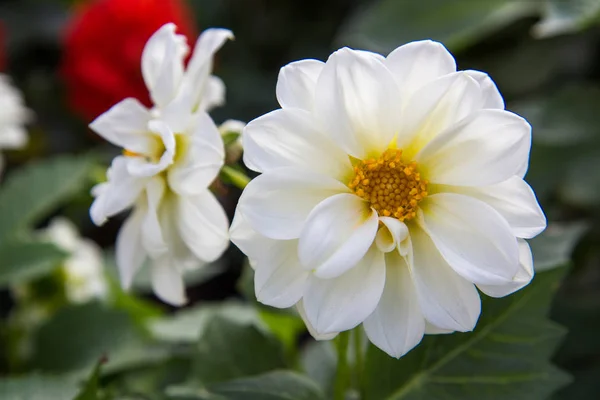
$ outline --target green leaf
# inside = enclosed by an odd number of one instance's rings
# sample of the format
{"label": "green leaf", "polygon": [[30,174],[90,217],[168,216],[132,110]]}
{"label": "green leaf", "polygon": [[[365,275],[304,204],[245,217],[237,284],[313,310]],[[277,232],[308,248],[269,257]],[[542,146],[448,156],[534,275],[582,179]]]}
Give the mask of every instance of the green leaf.
{"label": "green leaf", "polygon": [[482,314],[474,332],[427,336],[418,347],[399,360],[395,360],[371,345],[368,350],[365,370],[366,380],[366,398],[395,400],[404,399],[430,399],[491,400],[520,399],[527,400],[544,399],[569,381],[567,375],[551,365],[549,361],[565,330],[546,318],[550,303],[564,273],[565,267],[538,274],[530,285],[521,291],[502,299],[483,298]]}
{"label": "green leaf", "polygon": [[247,376],[256,375],[275,369],[285,367],[282,346],[276,339],[253,324],[246,324],[234,321],[217,315],[212,317],[207,323],[205,331],[202,335],[193,358],[192,378],[205,384],[210,384]]}
{"label": "green leaf", "polygon": [[0,238],[0,243],[7,237],[16,235],[24,229],[34,224],[68,199],[84,189],[89,177],[92,166],[90,158],[67,156],[61,156],[51,159],[38,162],[25,167],[9,175],[0,190]]}
{"label": "green leaf", "polygon": [[331,341],[309,341],[306,345],[301,354],[301,362],[302,368],[310,378],[317,382],[324,392],[328,394],[333,394],[333,387],[335,379],[337,363],[337,356]]}
{"label": "green leaf", "polygon": [[536,2],[503,0],[474,1],[470,0],[424,0],[414,1],[380,0],[366,8],[358,10],[343,29],[338,41],[339,45],[348,45],[386,53],[407,42],[431,38],[442,42],[453,50],[464,48],[472,44],[482,37],[499,29],[524,16],[535,14],[539,6]]}
{"label": "green leaf", "polygon": [[37,278],[50,272],[57,267],[66,256],[66,254],[51,243],[35,242],[10,241],[0,244],[0,288],[10,285],[20,284],[29,280]]}
{"label": "green leaf", "polygon": [[551,223],[542,234],[529,241],[534,257],[534,267],[536,272],[538,272],[564,265],[570,261],[572,252],[582,235],[589,229],[585,223]]}
{"label": "green leaf", "polygon": [[568,33],[576,32],[590,25],[598,20],[600,16],[600,3],[596,0],[547,0],[544,5],[542,20],[533,28],[533,33],[536,37],[543,38]]}
{"label": "green leaf", "polygon": [[20,377],[4,378],[0,378],[0,399],[5,400],[67,400],[71,399],[76,395],[78,390],[77,379],[72,376],[47,376],[36,374]]}
{"label": "green leaf", "polygon": [[220,395],[229,400],[315,400],[324,399],[324,397],[315,383],[306,377],[290,371],[275,371],[265,374],[250,378],[240,379],[220,384],[210,387],[210,391],[216,395]]}
{"label": "green leaf", "polygon": [[540,144],[556,146],[562,146],[588,143],[600,135],[600,128],[597,123],[598,113],[600,106],[600,88],[587,86],[569,86],[545,96],[512,104],[511,110],[525,117],[533,127],[533,139],[536,144]]}
{"label": "green leaf", "polygon": [[84,386],[80,392],[74,400],[102,400],[106,398],[103,396],[99,395],[100,385],[100,375],[101,365],[106,360],[99,360],[96,365],[87,379]]}
{"label": "green leaf", "polygon": [[164,349],[156,345],[152,346],[143,337],[132,319],[123,311],[110,309],[96,302],[68,307],[61,310],[47,323],[40,328],[35,337],[33,366],[38,369],[54,372],[79,371],[88,371],[101,357],[107,357],[108,361],[105,367],[105,372],[113,372],[162,360],[165,356]]}
{"label": "green leaf", "polygon": [[288,355],[290,360],[293,360],[295,357],[298,339],[301,333],[306,332],[306,328],[304,323],[300,317],[289,310],[282,310],[265,307],[261,307],[258,312],[261,320],[266,325],[270,332],[282,342]]}
{"label": "green leaf", "polygon": [[153,337],[159,340],[167,342],[184,343],[196,343],[204,332],[214,316],[219,316],[246,325],[259,323],[259,318],[254,307],[235,301],[228,301],[228,302],[209,304],[201,304],[197,306],[184,309],[170,316],[149,321],[148,327]]}

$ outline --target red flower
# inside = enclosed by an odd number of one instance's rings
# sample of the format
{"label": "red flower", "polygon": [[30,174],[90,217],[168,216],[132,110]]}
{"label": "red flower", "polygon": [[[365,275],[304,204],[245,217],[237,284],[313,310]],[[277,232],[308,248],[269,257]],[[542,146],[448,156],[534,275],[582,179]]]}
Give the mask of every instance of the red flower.
{"label": "red flower", "polygon": [[140,64],[142,52],[146,42],[153,33],[165,23],[172,22],[178,26],[178,32],[187,37],[189,46],[193,48],[196,35],[196,30],[187,7],[182,0],[96,0],[82,7],[67,30],[61,74],[66,85],[68,100],[73,109],[89,122],[125,97],[135,97],[147,106],[151,105],[150,98],[142,77]]}

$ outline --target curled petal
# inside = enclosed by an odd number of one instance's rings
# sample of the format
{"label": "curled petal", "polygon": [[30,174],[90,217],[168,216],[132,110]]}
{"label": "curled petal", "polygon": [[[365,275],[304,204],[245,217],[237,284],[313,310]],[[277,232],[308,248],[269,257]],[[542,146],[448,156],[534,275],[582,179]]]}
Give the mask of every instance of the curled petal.
{"label": "curled petal", "polygon": [[383,226],[381,226],[377,233],[376,240],[377,247],[383,252],[390,252],[397,248],[408,236],[409,232],[407,226],[402,222],[395,218],[387,217],[378,217]]}
{"label": "curled petal", "polygon": [[108,182],[102,183],[96,186],[92,189],[92,193],[96,197],[90,209],[90,215],[94,223],[99,226],[103,224],[108,218],[121,212],[133,205],[140,195],[146,183],[147,179],[135,177],[130,174],[127,167],[128,161],[126,157],[118,156],[113,161],[107,172]]}
{"label": "curled petal", "polygon": [[184,66],[184,59],[189,50],[185,36],[175,34],[176,26],[172,22],[164,25],[150,37],[142,53],[142,74],[154,104],[163,107],[169,103],[176,94],[183,76]]}
{"label": "curled petal", "polygon": [[342,274],[356,265],[364,256],[373,243],[377,232],[378,224],[377,213],[373,210],[360,198],[352,194],[343,193],[329,197],[317,205],[309,214],[300,235],[298,250],[300,260],[306,269],[313,270],[319,278],[332,278]]}
{"label": "curled petal", "polygon": [[194,111],[205,99],[207,95],[208,106],[210,103],[210,98],[214,98],[214,88],[209,88],[209,92],[205,92],[210,80],[210,74],[212,70],[214,54],[222,47],[227,40],[235,38],[230,30],[218,28],[212,28],[204,31],[197,40],[192,57],[189,63],[183,79],[182,87],[178,96],[178,101],[181,101],[180,106],[189,111]]}
{"label": "curled petal", "polygon": [[239,206],[252,227],[263,235],[275,239],[295,239],[299,237],[308,215],[315,206],[328,197],[349,191],[348,187],[331,177],[291,167],[277,169],[264,173],[250,182],[244,192],[244,200]]}
{"label": "curled petal", "polygon": [[129,157],[128,168],[129,173],[135,176],[142,177],[152,177],[167,169],[174,161],[175,151],[175,139],[174,134],[170,127],[160,120],[153,120],[149,122],[148,127],[151,131],[157,133],[162,143],[164,150],[157,161],[147,159],[147,157],[141,156],[137,156]]}

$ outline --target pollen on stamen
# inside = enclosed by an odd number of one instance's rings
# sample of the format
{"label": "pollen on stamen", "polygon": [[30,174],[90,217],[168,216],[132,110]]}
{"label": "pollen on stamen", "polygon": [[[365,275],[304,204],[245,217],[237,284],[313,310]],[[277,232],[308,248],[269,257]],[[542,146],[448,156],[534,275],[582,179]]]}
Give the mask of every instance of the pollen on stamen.
{"label": "pollen on stamen", "polygon": [[402,221],[409,220],[415,217],[419,202],[427,196],[427,180],[422,180],[416,162],[405,163],[402,159],[402,149],[388,149],[380,157],[359,161],[354,167],[354,176],[348,184],[349,188],[362,198],[370,202],[371,206],[377,211],[380,216],[394,217]]}

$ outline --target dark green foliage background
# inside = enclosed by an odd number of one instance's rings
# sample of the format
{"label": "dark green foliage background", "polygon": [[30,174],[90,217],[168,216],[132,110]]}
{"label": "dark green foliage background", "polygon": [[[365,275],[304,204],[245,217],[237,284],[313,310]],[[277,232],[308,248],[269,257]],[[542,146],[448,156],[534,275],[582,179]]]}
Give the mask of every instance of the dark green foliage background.
{"label": "dark green foliage background", "polygon": [[[537,274],[531,286],[506,299],[484,299],[482,317],[474,333],[427,337],[417,348],[397,362],[372,346],[367,347],[365,365],[354,399],[518,399],[593,400],[600,394],[600,190],[600,0],[189,0],[199,27],[222,26],[232,29],[237,37],[219,53],[215,71],[227,84],[227,104],[212,114],[218,123],[230,118],[247,121],[276,108],[275,87],[279,67],[302,58],[326,59],[332,51],[344,45],[386,53],[407,41],[432,38],[443,42],[456,56],[459,68],[486,70],[498,84],[509,109],[526,117],[533,125],[533,142],[528,180],[532,184],[550,221],[548,231],[532,241]],[[107,266],[112,272],[111,251],[120,222],[117,218],[101,228],[93,227],[87,214],[91,184],[103,176],[106,163],[119,151],[95,138],[65,104],[63,85],[57,74],[61,57],[61,36],[75,0],[0,0],[0,18],[5,28],[8,70],[37,116],[30,129],[31,143],[25,150],[5,153],[8,163],[0,185],[0,350],[0,400],[83,400],[196,400],[200,399],[301,400],[330,398],[335,359],[327,343],[312,342],[295,314],[256,306],[252,293],[252,275],[241,254],[233,247],[205,273],[189,278],[191,306],[183,310],[170,309],[153,299],[142,276],[136,284],[136,294],[123,293],[111,277],[111,302],[62,307],[34,336],[34,355],[25,366],[12,363],[7,322],[14,303],[7,286],[49,274],[66,255],[52,245],[39,243],[32,233],[56,214],[67,215],[88,236],[107,249]],[[219,197],[231,217],[240,191],[227,185]]]}

